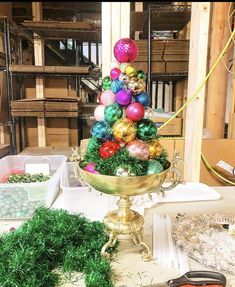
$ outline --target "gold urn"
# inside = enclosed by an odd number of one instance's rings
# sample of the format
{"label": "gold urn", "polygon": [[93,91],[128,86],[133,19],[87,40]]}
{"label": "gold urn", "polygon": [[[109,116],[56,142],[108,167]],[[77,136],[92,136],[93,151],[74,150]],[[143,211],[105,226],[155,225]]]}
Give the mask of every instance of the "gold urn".
{"label": "gold urn", "polygon": [[[110,195],[119,196],[119,199],[117,203],[119,209],[109,212],[103,220],[109,234],[109,240],[103,247],[101,251],[102,255],[109,256],[109,255],[106,251],[108,247],[114,246],[118,238],[119,233],[125,235],[129,234],[133,240],[134,244],[138,244],[143,247],[142,254],[143,261],[149,261],[152,257],[150,248],[143,240],[143,234],[144,218],[137,212],[130,208],[132,204],[129,198],[131,196],[135,196],[155,192],[161,189],[164,182],[170,169],[170,167],[162,172],[157,174],[141,176],[112,176],[90,173],[84,170],[79,167],[80,178],[96,190]],[[171,187],[177,185],[176,180],[171,186]]]}

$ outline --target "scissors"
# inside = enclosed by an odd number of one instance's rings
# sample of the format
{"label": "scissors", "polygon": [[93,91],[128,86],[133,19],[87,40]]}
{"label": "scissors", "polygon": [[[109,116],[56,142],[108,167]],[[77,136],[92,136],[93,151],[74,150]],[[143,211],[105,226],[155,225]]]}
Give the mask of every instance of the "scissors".
{"label": "scissors", "polygon": [[[167,282],[160,284],[156,284],[145,286],[143,287],[201,287],[205,286],[216,287],[225,287],[226,285],[226,277],[222,274],[218,272],[208,271],[191,271],[186,273],[182,276],[178,278],[169,280]],[[195,279],[197,280],[192,280]]]}

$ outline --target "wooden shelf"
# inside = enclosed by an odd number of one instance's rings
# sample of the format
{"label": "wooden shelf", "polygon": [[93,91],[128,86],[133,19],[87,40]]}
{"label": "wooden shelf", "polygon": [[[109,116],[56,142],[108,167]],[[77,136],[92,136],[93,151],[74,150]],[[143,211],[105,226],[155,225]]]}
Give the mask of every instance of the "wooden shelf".
{"label": "wooden shelf", "polygon": [[62,75],[66,74],[73,75],[71,74],[78,75],[89,75],[92,69],[90,66],[79,67],[69,66],[44,66],[24,65],[11,65],[10,64],[9,69],[13,74],[64,74]]}
{"label": "wooden shelf", "polygon": [[11,101],[11,115],[14,117],[36,117],[40,118],[55,117],[61,117],[65,118],[78,117],[82,112],[82,104],[77,98],[73,99],[69,99],[27,99],[15,101]]}
{"label": "wooden shelf", "polygon": [[[154,7],[153,5],[152,12],[152,21],[151,26],[153,31],[181,31],[189,22],[191,18],[191,7],[186,5],[178,6],[170,5],[165,7]],[[131,33],[134,33],[134,31],[143,31],[143,36],[145,40],[148,35],[148,14],[147,10],[142,12],[132,12],[130,16],[131,29]]]}
{"label": "wooden shelf", "polygon": [[73,38],[78,39],[81,41],[86,41],[101,42],[101,25],[93,24],[86,22],[71,22],[51,21],[26,21],[21,25],[25,28],[39,35],[41,38],[56,39]]}

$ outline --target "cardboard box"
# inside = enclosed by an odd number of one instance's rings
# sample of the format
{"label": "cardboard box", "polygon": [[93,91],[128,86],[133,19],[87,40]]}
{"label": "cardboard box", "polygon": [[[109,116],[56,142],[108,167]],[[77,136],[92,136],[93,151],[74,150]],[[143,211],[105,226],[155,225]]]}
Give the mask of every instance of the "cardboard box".
{"label": "cardboard box", "polygon": [[[158,134],[160,135],[177,136],[181,136],[182,134],[182,118],[175,118],[168,124],[165,127],[160,130]],[[164,124],[168,119],[169,118],[161,117],[151,117],[150,119],[156,123],[156,125],[158,128]]]}

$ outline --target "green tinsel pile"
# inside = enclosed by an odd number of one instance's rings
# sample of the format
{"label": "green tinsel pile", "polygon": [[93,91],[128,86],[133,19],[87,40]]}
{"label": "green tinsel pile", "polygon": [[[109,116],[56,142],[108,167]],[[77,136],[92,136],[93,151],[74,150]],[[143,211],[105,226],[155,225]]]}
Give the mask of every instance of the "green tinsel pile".
{"label": "green tinsel pile", "polygon": [[[113,156],[104,159],[100,157],[99,152],[99,147],[101,146],[101,142],[94,138],[90,138],[83,160],[81,163],[81,167],[84,168],[88,163],[92,162],[96,163],[96,170],[102,174],[106,175],[115,176],[116,172],[119,167],[124,167],[129,169],[132,174],[139,176],[146,175],[148,167],[148,162],[145,160],[141,160],[130,156],[128,152],[125,147],[119,149]],[[160,156],[156,158],[162,165],[165,170],[169,167],[169,163],[167,159],[167,154],[165,149]]]}
{"label": "green tinsel pile", "polygon": [[[100,252],[103,245],[107,242],[108,238],[105,232],[105,228],[103,224],[99,222],[92,222],[79,215],[72,215],[65,211],[61,210],[51,210],[40,206],[35,212],[34,216],[15,231],[8,234],[4,234],[0,239],[0,287],[50,287],[59,286],[61,282],[60,275],[57,270],[64,272],[73,272],[71,271],[83,272],[85,276],[85,282],[87,287],[112,287],[111,276],[111,268],[108,260],[101,257]],[[113,249],[107,251],[116,252],[117,244]]]}
{"label": "green tinsel pile", "polygon": [[24,183],[41,182],[46,181],[50,179],[50,177],[42,173],[36,174],[23,173],[21,174],[11,174],[8,178],[7,183]]}

